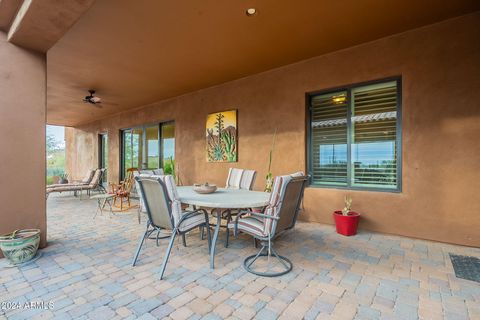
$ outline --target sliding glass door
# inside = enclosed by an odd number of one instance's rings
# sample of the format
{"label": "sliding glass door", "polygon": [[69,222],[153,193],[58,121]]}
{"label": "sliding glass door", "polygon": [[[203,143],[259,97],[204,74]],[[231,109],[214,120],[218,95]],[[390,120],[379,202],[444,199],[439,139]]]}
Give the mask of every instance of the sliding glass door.
{"label": "sliding glass door", "polygon": [[128,129],[122,130],[122,154],[121,158],[122,178],[125,176],[126,172],[129,168],[136,168],[140,170],[163,168],[166,164],[164,159],[166,154],[171,161],[174,156],[174,122],[151,125],[146,125]]}

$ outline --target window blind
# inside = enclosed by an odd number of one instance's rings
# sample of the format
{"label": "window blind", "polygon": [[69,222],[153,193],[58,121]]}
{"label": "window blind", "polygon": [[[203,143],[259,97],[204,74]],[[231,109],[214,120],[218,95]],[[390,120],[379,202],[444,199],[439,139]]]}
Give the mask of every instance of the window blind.
{"label": "window blind", "polygon": [[397,168],[396,155],[396,129],[397,93],[396,82],[390,82],[375,85],[357,88],[352,90],[353,99],[352,104],[352,128],[353,134],[352,157],[352,185],[361,186],[367,186],[396,187]]}
{"label": "window blind", "polygon": [[311,118],[312,124],[311,128],[312,156],[313,183],[318,184],[347,185],[347,113],[346,92],[342,91],[329,94],[316,96],[311,99]]}

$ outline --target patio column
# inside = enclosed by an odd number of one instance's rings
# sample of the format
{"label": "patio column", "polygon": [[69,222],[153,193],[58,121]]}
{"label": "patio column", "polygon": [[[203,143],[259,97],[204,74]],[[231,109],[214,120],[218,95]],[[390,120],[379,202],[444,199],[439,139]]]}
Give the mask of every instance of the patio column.
{"label": "patio column", "polygon": [[17,229],[34,228],[40,229],[42,234],[41,243],[42,247],[46,245],[46,213],[45,190],[45,139],[46,107],[46,59],[45,54],[35,53],[16,46],[8,42],[6,33],[0,30],[0,180],[0,235]]}

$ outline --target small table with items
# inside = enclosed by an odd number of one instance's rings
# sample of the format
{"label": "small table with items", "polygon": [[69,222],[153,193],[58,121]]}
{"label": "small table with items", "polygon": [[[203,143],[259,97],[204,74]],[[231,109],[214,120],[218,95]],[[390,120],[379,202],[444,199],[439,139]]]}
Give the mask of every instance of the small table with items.
{"label": "small table with items", "polygon": [[110,216],[113,214],[113,200],[115,196],[114,194],[105,193],[103,194],[99,194],[91,196],[90,199],[94,199],[97,200],[97,208],[95,214],[93,218],[95,219],[96,215],[97,217],[98,212],[102,213],[106,205],[107,205],[108,203]]}

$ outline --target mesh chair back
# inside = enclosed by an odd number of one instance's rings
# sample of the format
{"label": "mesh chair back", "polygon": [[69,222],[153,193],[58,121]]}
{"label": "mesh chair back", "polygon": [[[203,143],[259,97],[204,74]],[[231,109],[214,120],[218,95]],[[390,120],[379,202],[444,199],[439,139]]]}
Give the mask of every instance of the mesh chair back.
{"label": "mesh chair back", "polygon": [[173,220],[171,210],[171,205],[166,186],[161,180],[160,178],[144,177],[137,177],[135,178],[138,183],[141,191],[141,195],[150,221],[154,226],[165,229],[173,230]]}
{"label": "mesh chair back", "polygon": [[[135,178],[135,189],[137,196],[138,194],[140,205],[139,203],[141,212],[146,212],[146,209],[145,204],[143,200],[142,192],[139,185],[138,179]],[[135,174],[135,177],[138,177],[137,176],[145,178],[145,177],[153,179],[163,178],[163,176],[159,175],[154,175],[148,174],[139,173]]]}

